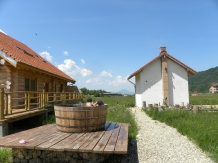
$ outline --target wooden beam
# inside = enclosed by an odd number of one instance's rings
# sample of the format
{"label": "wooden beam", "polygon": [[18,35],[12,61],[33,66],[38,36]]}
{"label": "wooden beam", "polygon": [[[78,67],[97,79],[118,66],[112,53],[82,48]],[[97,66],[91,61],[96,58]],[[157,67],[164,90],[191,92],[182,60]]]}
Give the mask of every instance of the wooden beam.
{"label": "wooden beam", "polygon": [[0,110],[1,108],[0,113],[0,120],[4,119],[4,88],[1,88],[1,106]]}

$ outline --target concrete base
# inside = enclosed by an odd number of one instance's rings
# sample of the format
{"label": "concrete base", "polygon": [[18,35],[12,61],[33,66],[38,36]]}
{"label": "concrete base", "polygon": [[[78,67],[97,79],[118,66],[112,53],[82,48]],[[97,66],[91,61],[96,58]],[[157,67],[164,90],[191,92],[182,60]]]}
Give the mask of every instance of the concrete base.
{"label": "concrete base", "polygon": [[2,122],[0,122],[0,137],[2,137],[8,135],[8,130],[9,128],[8,123]]}

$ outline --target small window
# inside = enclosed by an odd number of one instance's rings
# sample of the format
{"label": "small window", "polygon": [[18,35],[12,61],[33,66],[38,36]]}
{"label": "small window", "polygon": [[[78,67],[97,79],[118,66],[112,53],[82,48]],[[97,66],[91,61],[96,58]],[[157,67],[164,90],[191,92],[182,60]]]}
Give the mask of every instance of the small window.
{"label": "small window", "polygon": [[25,82],[25,91],[36,91],[36,80],[31,79],[27,79],[26,77]]}

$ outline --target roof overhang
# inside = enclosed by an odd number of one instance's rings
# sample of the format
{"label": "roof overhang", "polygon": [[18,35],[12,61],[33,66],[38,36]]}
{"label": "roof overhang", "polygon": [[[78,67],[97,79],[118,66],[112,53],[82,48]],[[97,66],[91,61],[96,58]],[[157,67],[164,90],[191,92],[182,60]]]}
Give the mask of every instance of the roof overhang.
{"label": "roof overhang", "polygon": [[15,67],[16,67],[17,63],[17,62],[6,54],[2,51],[0,49],[0,56],[5,60]]}
{"label": "roof overhang", "polygon": [[197,74],[197,72],[183,63],[178,60],[169,54],[167,53],[162,54],[164,55],[159,55],[155,58],[149,62],[133,73],[127,78],[128,80],[132,78],[134,76],[135,76],[142,71],[143,71],[144,68],[148,66],[148,65],[152,63],[156,60],[162,57],[166,57],[170,59],[186,69],[188,74],[188,75],[192,75]]}
{"label": "roof overhang", "polygon": [[18,62],[17,65],[21,67],[26,68],[39,72],[52,76],[66,81],[68,82],[72,82],[74,84],[77,82],[75,80],[71,80],[67,78],[65,78],[63,77],[52,73],[38,68],[32,66],[24,63],[22,62]]}

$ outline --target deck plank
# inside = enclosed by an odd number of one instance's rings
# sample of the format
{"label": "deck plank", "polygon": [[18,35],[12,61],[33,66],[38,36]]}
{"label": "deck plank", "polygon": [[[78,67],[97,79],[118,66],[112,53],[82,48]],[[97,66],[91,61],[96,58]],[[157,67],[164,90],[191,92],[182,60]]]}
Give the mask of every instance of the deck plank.
{"label": "deck plank", "polygon": [[86,140],[83,144],[79,149],[80,152],[92,151],[92,150],[97,143],[105,132],[103,131],[101,132],[96,132]]}
{"label": "deck plank", "polygon": [[85,134],[83,133],[74,133],[70,135],[70,136],[56,144],[50,147],[49,150],[60,151],[64,151],[64,147],[65,148],[71,145],[71,144]]}
{"label": "deck plank", "polygon": [[43,143],[45,143],[45,142],[54,138],[57,136],[57,132],[59,131],[55,130],[51,131],[53,130],[49,131],[51,132],[45,133],[45,132],[37,136],[30,139],[29,140],[29,144],[28,142],[25,146],[25,148],[31,149],[35,149],[35,147]]}
{"label": "deck plank", "polygon": [[[51,138],[52,134],[53,133],[54,133],[58,132],[56,128],[57,127],[53,127],[49,126],[50,127],[45,127],[44,129],[42,128],[39,130],[34,131],[34,130],[30,132],[31,131],[25,131],[27,132],[23,134],[18,137],[12,141],[8,142],[5,144],[3,145],[11,148],[23,148],[34,149],[36,142],[39,142],[36,144],[40,144],[46,139],[43,139],[47,136],[50,136]],[[20,144],[19,141],[22,139],[26,140],[29,142],[25,144]]]}
{"label": "deck plank", "polygon": [[37,146],[36,145],[35,149],[44,150],[50,149],[49,148],[49,147],[55,144],[56,144],[66,138],[70,136],[71,134],[72,133],[57,132],[55,134],[54,132],[54,137]]}
{"label": "deck plank", "polygon": [[127,124],[122,124],[120,130],[119,135],[117,140],[115,149],[114,153],[117,154],[127,154],[128,146],[128,131],[129,125]]}
{"label": "deck plank", "polygon": [[74,142],[68,146],[64,148],[65,150],[70,151],[80,151],[77,149],[79,149],[81,145],[82,147],[83,142],[84,144],[85,142],[88,138],[94,134],[94,132],[89,132],[91,133],[86,133],[83,135],[78,139],[76,139],[78,140]]}
{"label": "deck plank", "polygon": [[[106,132],[104,131],[100,132],[97,132],[97,134],[95,134],[94,139],[90,142],[91,143],[87,145],[85,149],[86,152],[92,152],[94,147],[95,147],[95,146],[99,141],[104,134]],[[82,149],[81,147],[81,151],[84,151],[83,147]]]}
{"label": "deck plank", "polygon": [[110,138],[112,133],[113,133],[113,130],[116,126],[116,124],[112,123],[112,125],[110,125],[108,129],[109,129],[108,131],[104,133],[104,134],[96,145],[93,150],[94,153],[103,153],[104,151],[105,146],[106,146],[108,141],[109,141]]}
{"label": "deck plank", "polygon": [[104,150],[104,153],[114,153],[115,147],[118,137],[120,129],[120,125],[119,127],[114,129],[112,134]]}
{"label": "deck plank", "polygon": [[52,124],[50,125],[42,126],[35,128],[24,131],[17,133],[5,136],[5,137],[0,138],[0,146],[8,145],[9,143],[18,141],[22,139],[25,139],[26,141],[26,137],[29,135],[30,137],[31,135],[34,136],[38,134],[36,133],[42,133],[44,129],[45,130],[48,130],[46,131],[53,129],[54,127],[54,125]]}

